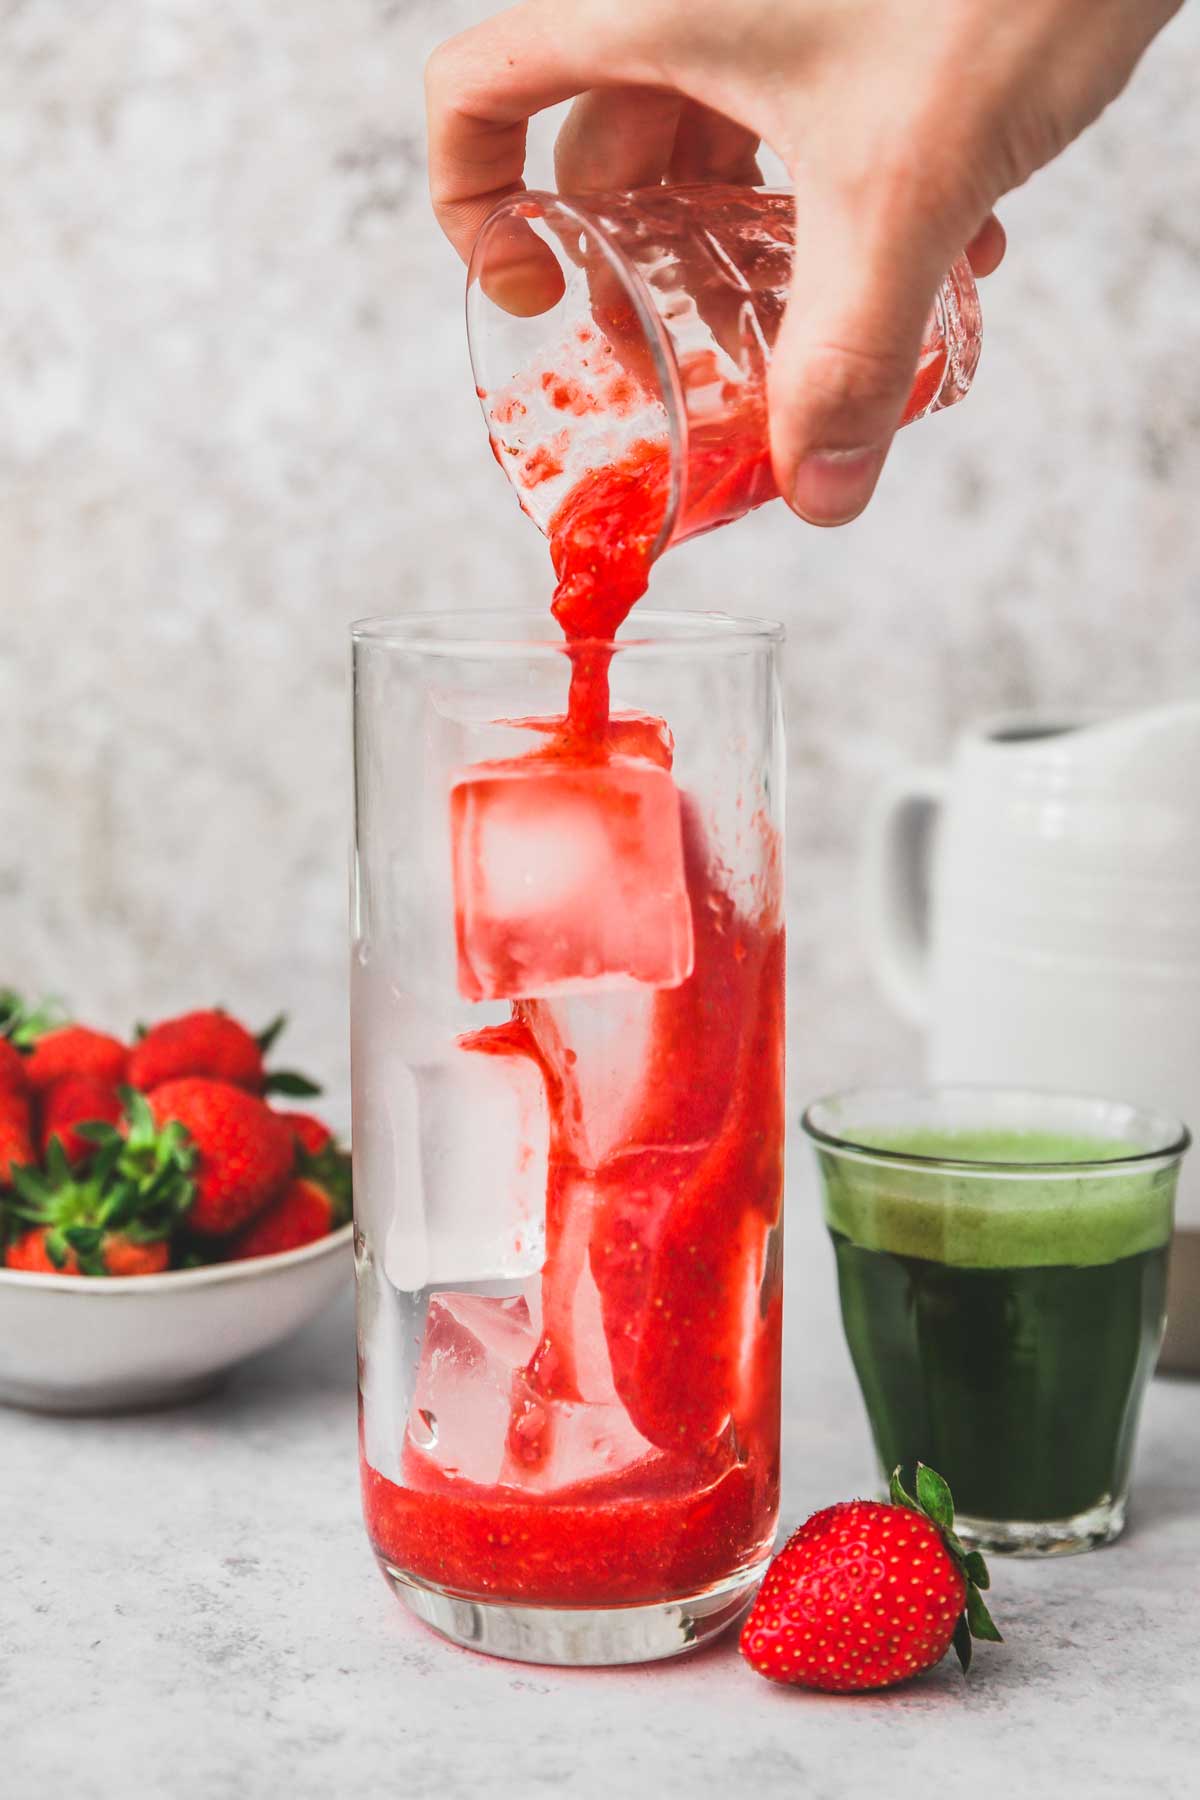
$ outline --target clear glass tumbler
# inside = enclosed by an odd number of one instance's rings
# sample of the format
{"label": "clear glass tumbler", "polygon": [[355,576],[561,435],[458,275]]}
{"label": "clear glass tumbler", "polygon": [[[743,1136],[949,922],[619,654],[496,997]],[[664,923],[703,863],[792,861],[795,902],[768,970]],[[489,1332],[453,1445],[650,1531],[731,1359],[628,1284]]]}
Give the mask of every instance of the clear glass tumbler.
{"label": "clear glass tumbler", "polygon": [[611,653],[608,732],[583,755],[561,735],[572,653],[548,616],[460,615],[365,622],[354,629],[356,824],[353,894],[353,1086],[362,1484],[367,1525],[378,1559],[409,1608],[453,1641],[495,1654],[548,1663],[638,1662],[687,1650],[740,1615],[770,1553],[777,1517],[783,1123],[783,748],[775,626],[720,616],[638,614]]}
{"label": "clear glass tumbler", "polygon": [[[795,198],[790,192],[702,185],[573,197],[544,192],[518,193],[501,202],[486,219],[475,244],[468,279],[468,331],[474,375],[494,451],[529,515],[548,533],[556,512],[586,473],[636,455],[639,478],[657,487],[660,517],[655,554],[681,540],[730,521],[777,495],[768,452],[765,379],[793,273]],[[953,405],[966,394],[979,361],[981,324],[978,294],[969,263],[960,256],[936,294],[903,424]]]}
{"label": "clear glass tumbler", "polygon": [[1047,1554],[1084,1550],[1113,1540],[1123,1527],[1138,1420],[1163,1333],[1168,1252],[1178,1171],[1190,1138],[1178,1121],[1125,1104],[1071,1096],[967,1087],[852,1092],[813,1104],[803,1121],[819,1157],[826,1219],[835,1249],[843,1324],[884,1474],[923,1460],[944,1475],[956,1497],[956,1528],[965,1541],[990,1551]]}

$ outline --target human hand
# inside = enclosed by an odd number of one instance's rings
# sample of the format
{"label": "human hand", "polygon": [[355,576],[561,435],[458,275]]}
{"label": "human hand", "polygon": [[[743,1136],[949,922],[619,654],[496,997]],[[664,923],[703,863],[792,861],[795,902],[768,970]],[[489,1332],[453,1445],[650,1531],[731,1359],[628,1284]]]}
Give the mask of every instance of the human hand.
{"label": "human hand", "polygon": [[1004,253],[1004,234],[990,209],[1077,136],[1124,86],[1144,49],[1182,0],[834,0],[526,0],[439,47],[427,70],[431,193],[439,221],[465,260],[483,218],[497,200],[521,188],[528,119],[547,106],[575,98],[555,149],[559,191],[575,194],[669,182],[755,182],[760,141],[782,157],[798,195],[794,276],[788,310],[773,352],[769,396],[773,465],[780,492],[813,524],[838,524],[858,516],[874,489],[911,385],[924,324],[943,273],[966,243],[977,275],[993,271]]}

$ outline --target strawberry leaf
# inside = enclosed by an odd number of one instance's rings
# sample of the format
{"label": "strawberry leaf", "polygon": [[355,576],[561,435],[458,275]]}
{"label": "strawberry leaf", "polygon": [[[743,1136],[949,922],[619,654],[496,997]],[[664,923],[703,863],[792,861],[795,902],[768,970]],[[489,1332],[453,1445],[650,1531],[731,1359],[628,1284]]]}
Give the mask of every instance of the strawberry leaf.
{"label": "strawberry leaf", "polygon": [[965,1617],[971,1637],[996,1642],[1003,1642],[1002,1637],[991,1616],[977,1586],[973,1582],[968,1582],[967,1599]]}
{"label": "strawberry leaf", "polygon": [[118,1090],[128,1120],[130,1141],[153,1137],[155,1129],[154,1116],[146,1096],[130,1086],[123,1086]]}
{"label": "strawberry leaf", "polygon": [[954,1649],[959,1661],[962,1673],[966,1677],[971,1665],[973,1651],[971,1635],[965,1614],[959,1618],[952,1640]]}
{"label": "strawberry leaf", "polygon": [[117,1133],[113,1140],[102,1147],[92,1161],[91,1170],[91,1179],[97,1190],[103,1192],[120,1161],[123,1151],[123,1141]]}
{"label": "strawberry leaf", "polygon": [[62,1236],[70,1247],[81,1254],[90,1254],[99,1248],[103,1234],[100,1228],[94,1226],[77,1225],[67,1227],[62,1231]]}
{"label": "strawberry leaf", "polygon": [[917,1497],[921,1508],[943,1532],[949,1533],[953,1531],[954,1509],[951,1491],[944,1479],[935,1471],[922,1463],[917,1463],[916,1484]]}
{"label": "strawberry leaf", "polygon": [[974,1583],[979,1589],[987,1589],[990,1585],[990,1575],[985,1561],[981,1553],[977,1551],[972,1551],[966,1554],[964,1561],[964,1571],[969,1581]]}
{"label": "strawberry leaf", "polygon": [[0,1036],[10,1036],[20,1023],[24,1010],[22,997],[15,989],[3,988],[0,992]]}
{"label": "strawberry leaf", "polygon": [[0,997],[0,1011],[3,1015],[3,1031],[18,1049],[28,1052],[42,1035],[68,1022],[68,1015],[61,1001],[54,998],[47,998],[33,1006],[27,1006],[18,993],[7,989]]}
{"label": "strawberry leaf", "polygon": [[262,1031],[257,1034],[255,1039],[260,1051],[264,1057],[269,1053],[287,1025],[287,1014],[280,1014],[267,1025]]}
{"label": "strawberry leaf", "polygon": [[118,1186],[101,1205],[98,1216],[101,1224],[107,1230],[118,1231],[127,1226],[138,1212],[139,1196],[136,1186],[128,1184]]}
{"label": "strawberry leaf", "polygon": [[905,1489],[902,1482],[900,1464],[892,1472],[889,1484],[890,1498],[893,1504],[917,1512],[922,1510],[917,1501]]}
{"label": "strawberry leaf", "polygon": [[34,1168],[22,1165],[14,1165],[11,1170],[11,1179],[20,1201],[24,1202],[24,1206],[14,1206],[13,1210],[23,1213],[27,1210],[36,1215],[41,1213],[53,1195],[50,1183]]}
{"label": "strawberry leaf", "polygon": [[72,1171],[60,1138],[54,1134],[48,1144],[45,1159],[46,1174],[52,1185],[58,1187],[69,1185],[72,1180]]}
{"label": "strawberry leaf", "polygon": [[112,1124],[99,1121],[84,1121],[73,1126],[75,1133],[86,1141],[98,1146],[106,1147],[114,1141],[121,1143],[125,1140]]}
{"label": "strawberry leaf", "polygon": [[280,1094],[291,1097],[308,1098],[320,1095],[324,1089],[302,1074],[294,1071],[279,1070],[270,1072],[265,1078],[263,1092],[270,1094]]}

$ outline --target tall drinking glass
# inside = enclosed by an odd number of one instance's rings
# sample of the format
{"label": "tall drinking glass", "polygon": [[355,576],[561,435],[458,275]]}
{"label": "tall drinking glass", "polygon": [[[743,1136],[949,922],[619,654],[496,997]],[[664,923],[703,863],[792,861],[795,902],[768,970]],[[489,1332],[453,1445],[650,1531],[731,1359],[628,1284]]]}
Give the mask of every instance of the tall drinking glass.
{"label": "tall drinking glass", "polygon": [[551,1663],[614,1663],[658,1658],[689,1649],[740,1615],[771,1549],[777,1512],[783,1116],[782,733],[775,626],[714,616],[638,614],[611,653],[608,730],[582,751],[561,729],[572,654],[548,616],[464,615],[365,622],[354,629],[356,824],[353,896],[353,1069],[361,1468],[367,1529],[382,1567],[409,1608],[450,1639],[493,1654]]}

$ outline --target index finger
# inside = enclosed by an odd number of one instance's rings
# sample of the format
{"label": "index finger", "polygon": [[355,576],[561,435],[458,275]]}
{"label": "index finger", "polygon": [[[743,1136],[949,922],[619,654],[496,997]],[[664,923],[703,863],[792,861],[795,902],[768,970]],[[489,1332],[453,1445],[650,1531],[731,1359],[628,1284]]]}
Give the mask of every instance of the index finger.
{"label": "index finger", "polygon": [[443,43],[431,56],[426,71],[430,192],[436,217],[465,261],[481,223],[496,201],[522,189],[528,120],[536,113],[591,88],[627,81],[629,66],[618,35],[606,29],[599,10],[579,5],[565,22],[561,0],[528,0]]}

